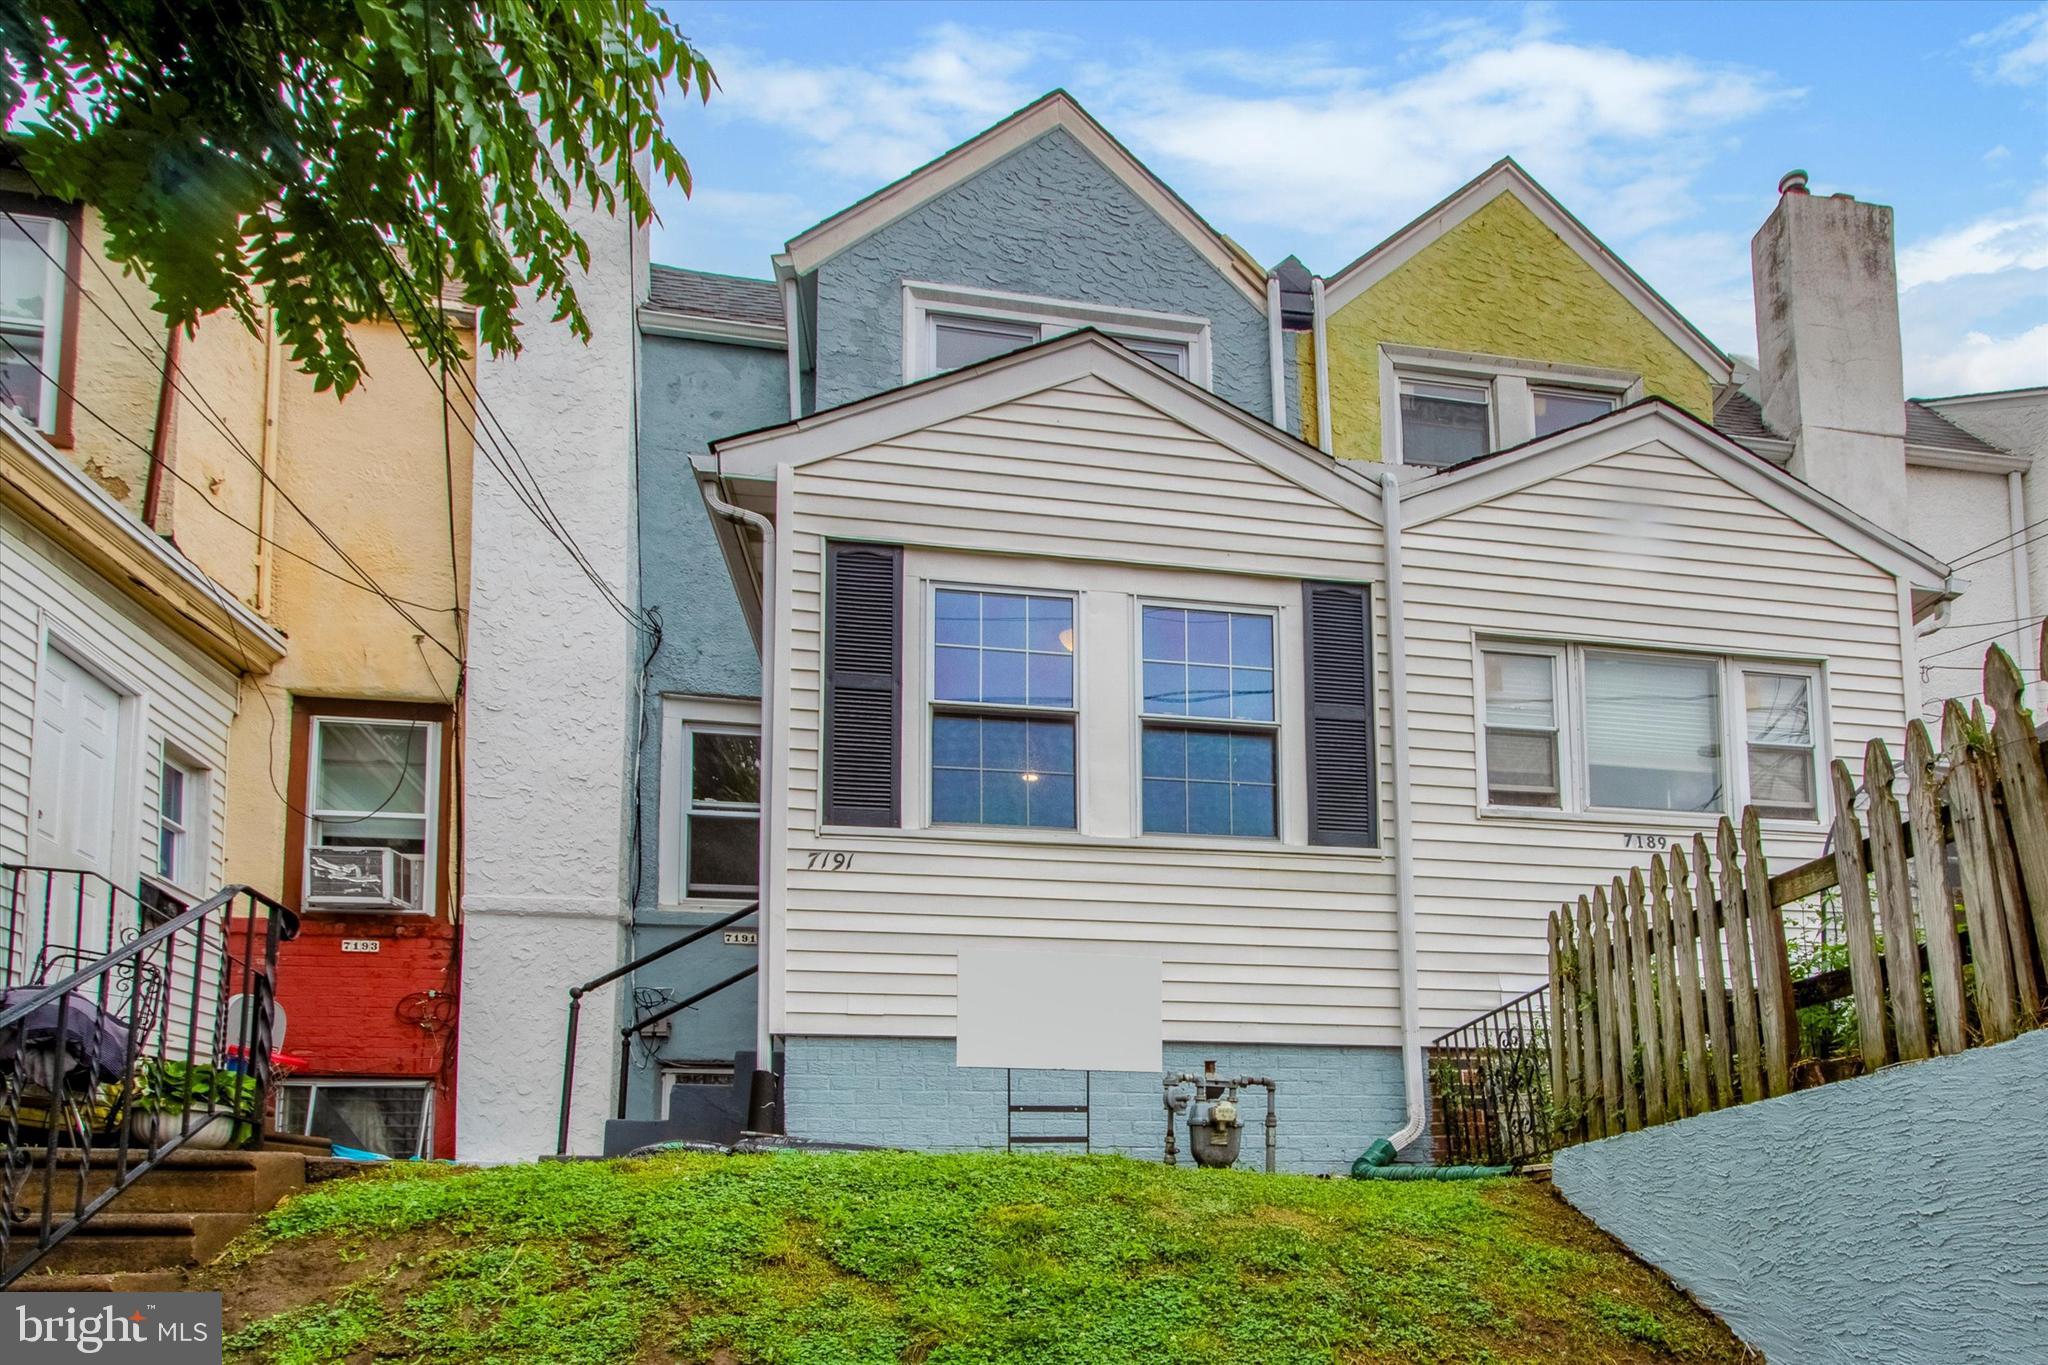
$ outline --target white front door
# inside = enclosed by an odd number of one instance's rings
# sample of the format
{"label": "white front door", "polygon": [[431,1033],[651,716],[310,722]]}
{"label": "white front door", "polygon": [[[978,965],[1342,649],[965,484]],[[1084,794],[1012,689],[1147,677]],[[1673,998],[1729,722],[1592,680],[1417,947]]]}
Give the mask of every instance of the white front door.
{"label": "white front door", "polygon": [[32,741],[30,794],[33,816],[29,859],[33,865],[91,870],[116,882],[115,840],[119,760],[120,696],[110,687],[53,645],[46,648]]}

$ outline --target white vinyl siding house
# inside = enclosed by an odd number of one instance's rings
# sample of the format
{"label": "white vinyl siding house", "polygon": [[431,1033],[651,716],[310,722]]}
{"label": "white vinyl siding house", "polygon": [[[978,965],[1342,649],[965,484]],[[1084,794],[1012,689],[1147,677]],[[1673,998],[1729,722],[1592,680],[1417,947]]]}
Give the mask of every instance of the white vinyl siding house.
{"label": "white vinyl siding house", "polygon": [[[6,509],[0,509],[0,860],[13,864],[63,857],[36,834],[38,804],[48,811],[49,794],[31,792],[39,697],[49,718],[51,670],[74,667],[115,697],[110,789],[105,806],[75,814],[109,822],[114,853],[104,872],[131,890],[139,877],[161,875],[160,788],[167,762],[184,772],[181,891],[205,893],[221,885],[224,851],[222,782],[227,769],[228,732],[238,703],[235,676],[177,640],[90,569]],[[47,832],[55,830],[53,815],[41,822]]]}
{"label": "white vinyl siding house", "polygon": [[[1720,812],[1736,816],[1755,793],[1748,762],[1795,761],[1803,734],[1787,720],[1751,728],[1745,685],[1751,678],[1808,682],[1817,806],[1812,817],[1765,820],[1766,848],[1786,865],[1822,852],[1829,809],[1821,773],[1838,756],[1860,771],[1864,744],[1882,736],[1896,753],[1915,700],[1902,658],[1912,613],[1896,564],[1885,568],[1823,531],[1833,516],[1787,511],[1715,467],[1747,456],[1702,449],[1712,438],[1673,431],[1620,420],[1584,437],[1600,457],[1473,502],[1445,477],[1418,482],[1406,505],[1404,551],[1420,966],[1425,1033],[1451,1029],[1544,976],[1543,913],[1611,876],[1645,864],[1652,851],[1704,832],[1711,845]],[[1601,806],[1586,755],[1587,658],[1671,663],[1667,677],[1703,679],[1712,701],[1654,700],[1659,677],[1619,668],[1604,686],[1637,686],[1646,700],[1608,725],[1664,725],[1659,752],[1685,740],[1683,763],[1712,774],[1720,792],[1699,811]],[[1486,656],[1493,652],[1554,663],[1555,717],[1539,705],[1494,711],[1495,730],[1556,735],[1561,795],[1545,796],[1524,776],[1509,800],[1487,800]],[[1537,673],[1521,672],[1518,695],[1536,690]],[[1650,791],[1646,783],[1614,783],[1609,789]]]}
{"label": "white vinyl siding house", "polygon": [[[1383,851],[1309,845],[1301,623],[1305,579],[1370,584],[1376,650],[1384,648],[1375,489],[1295,454],[1288,438],[1208,409],[1208,432],[1161,410],[1188,403],[1179,383],[1082,338],[971,380],[1001,399],[909,429],[892,430],[827,457],[784,463],[778,489],[777,642],[787,730],[773,783],[784,791],[770,988],[775,1030],[790,1035],[953,1037],[958,953],[982,945],[1157,955],[1162,961],[1166,1039],[1387,1045],[1398,1041],[1390,880]],[[933,821],[929,777],[931,603],[940,587],[1066,598],[1076,603],[1077,828],[962,827]],[[1271,838],[1144,834],[1142,814],[1142,610],[1156,603],[1256,616],[1276,623],[1278,834]],[[900,827],[877,829],[828,826],[819,795],[827,542],[903,545]],[[1300,458],[1308,485],[1219,440],[1217,431]]]}

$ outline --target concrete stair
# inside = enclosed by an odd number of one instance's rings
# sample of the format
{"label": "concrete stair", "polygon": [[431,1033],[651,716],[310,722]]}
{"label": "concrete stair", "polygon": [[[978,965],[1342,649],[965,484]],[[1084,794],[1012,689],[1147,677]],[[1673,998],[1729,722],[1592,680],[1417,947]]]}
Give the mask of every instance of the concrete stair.
{"label": "concrete stair", "polygon": [[[254,1151],[179,1151],[171,1153],[47,1255],[30,1274],[16,1284],[16,1289],[109,1288],[161,1289],[157,1277],[176,1279],[179,1269],[210,1261],[237,1235],[286,1196],[305,1187],[308,1158],[318,1159],[318,1151],[294,1144],[291,1148]],[[118,1172],[114,1153],[96,1153],[85,1184],[87,1201],[110,1188]],[[59,1207],[69,1207],[75,1173],[59,1170]],[[35,1224],[17,1224],[9,1230],[12,1236],[36,1237]],[[129,1283],[146,1276],[149,1283]]]}

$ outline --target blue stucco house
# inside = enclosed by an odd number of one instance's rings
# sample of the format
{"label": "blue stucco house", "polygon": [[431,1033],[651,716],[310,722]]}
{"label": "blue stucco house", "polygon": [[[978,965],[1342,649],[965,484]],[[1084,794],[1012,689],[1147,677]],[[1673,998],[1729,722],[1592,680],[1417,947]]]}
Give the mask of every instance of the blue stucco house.
{"label": "blue stucco house", "polygon": [[[653,265],[639,316],[642,339],[637,534],[640,601],[659,614],[663,640],[646,667],[640,707],[630,950],[641,955],[718,919],[753,895],[753,878],[732,870],[751,856],[758,828],[759,776],[733,761],[759,727],[759,620],[733,582],[746,572],[743,533],[727,523],[723,545],[694,475],[714,440],[829,409],[1084,327],[1097,328],[1256,417],[1286,423],[1292,347],[1279,347],[1278,282],[1195,213],[1063,92],[1054,92],[940,158],[797,236],[769,263],[773,278],[746,279]],[[749,979],[678,1013],[635,1047],[624,1111],[651,1118],[674,1084],[717,1083],[755,1036],[757,992]],[[620,1001],[621,1025],[711,986],[753,961],[751,921],[707,937],[635,974]]]}

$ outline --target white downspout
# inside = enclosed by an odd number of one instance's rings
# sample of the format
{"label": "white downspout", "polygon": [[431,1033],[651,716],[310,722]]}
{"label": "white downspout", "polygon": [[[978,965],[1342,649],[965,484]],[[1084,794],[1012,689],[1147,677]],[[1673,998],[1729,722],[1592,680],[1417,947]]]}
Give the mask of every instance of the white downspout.
{"label": "white downspout", "polygon": [[[1401,496],[1397,466],[1381,466],[1382,509],[1390,688],[1392,780],[1390,792],[1394,823],[1394,841],[1397,949],[1406,1122],[1386,1139],[1397,1153],[1421,1136],[1426,1126],[1427,1112],[1418,980],[1419,975],[1415,903],[1413,815],[1409,799],[1410,770],[1404,589],[1401,538]],[[1320,285],[1318,281],[1318,315],[1320,321]]]}
{"label": "white downspout", "polygon": [[1318,276],[1312,278],[1312,321],[1314,352],[1314,376],[1317,410],[1317,445],[1325,454],[1333,454],[1332,421],[1330,406],[1330,384],[1327,354],[1326,306],[1324,281]]}
{"label": "white downspout", "polygon": [[1268,317],[1269,379],[1271,390],[1272,424],[1283,431],[1288,430],[1285,384],[1284,347],[1280,284],[1276,273],[1269,273],[1266,282],[1266,297]]}
{"label": "white downspout", "polygon": [[[760,749],[764,770],[774,761],[779,723],[773,701],[775,693],[775,528],[770,518],[727,502],[712,486],[700,485],[706,505],[714,513],[756,529],[762,537],[761,603],[762,625],[759,650],[761,671]],[[764,800],[764,836],[760,841],[758,869],[757,968],[756,1071],[773,1071],[773,1055],[770,978],[771,965],[770,942],[773,922],[769,901],[776,841],[767,836],[768,805]]]}
{"label": "white downspout", "polygon": [[801,350],[798,286],[793,276],[782,281],[781,292],[785,323],[785,341],[789,419],[794,420],[802,417],[800,364]]}
{"label": "white downspout", "polygon": [[2023,474],[2016,470],[2008,472],[2007,483],[2010,533],[2014,546],[2011,561],[2015,617],[2022,623],[2015,629],[2016,661],[2025,679],[2038,676],[2038,660],[2030,664],[2028,656],[2037,628],[2029,625],[2033,617],[2031,596],[2029,552],[2025,535],[2027,528],[2024,500]]}

